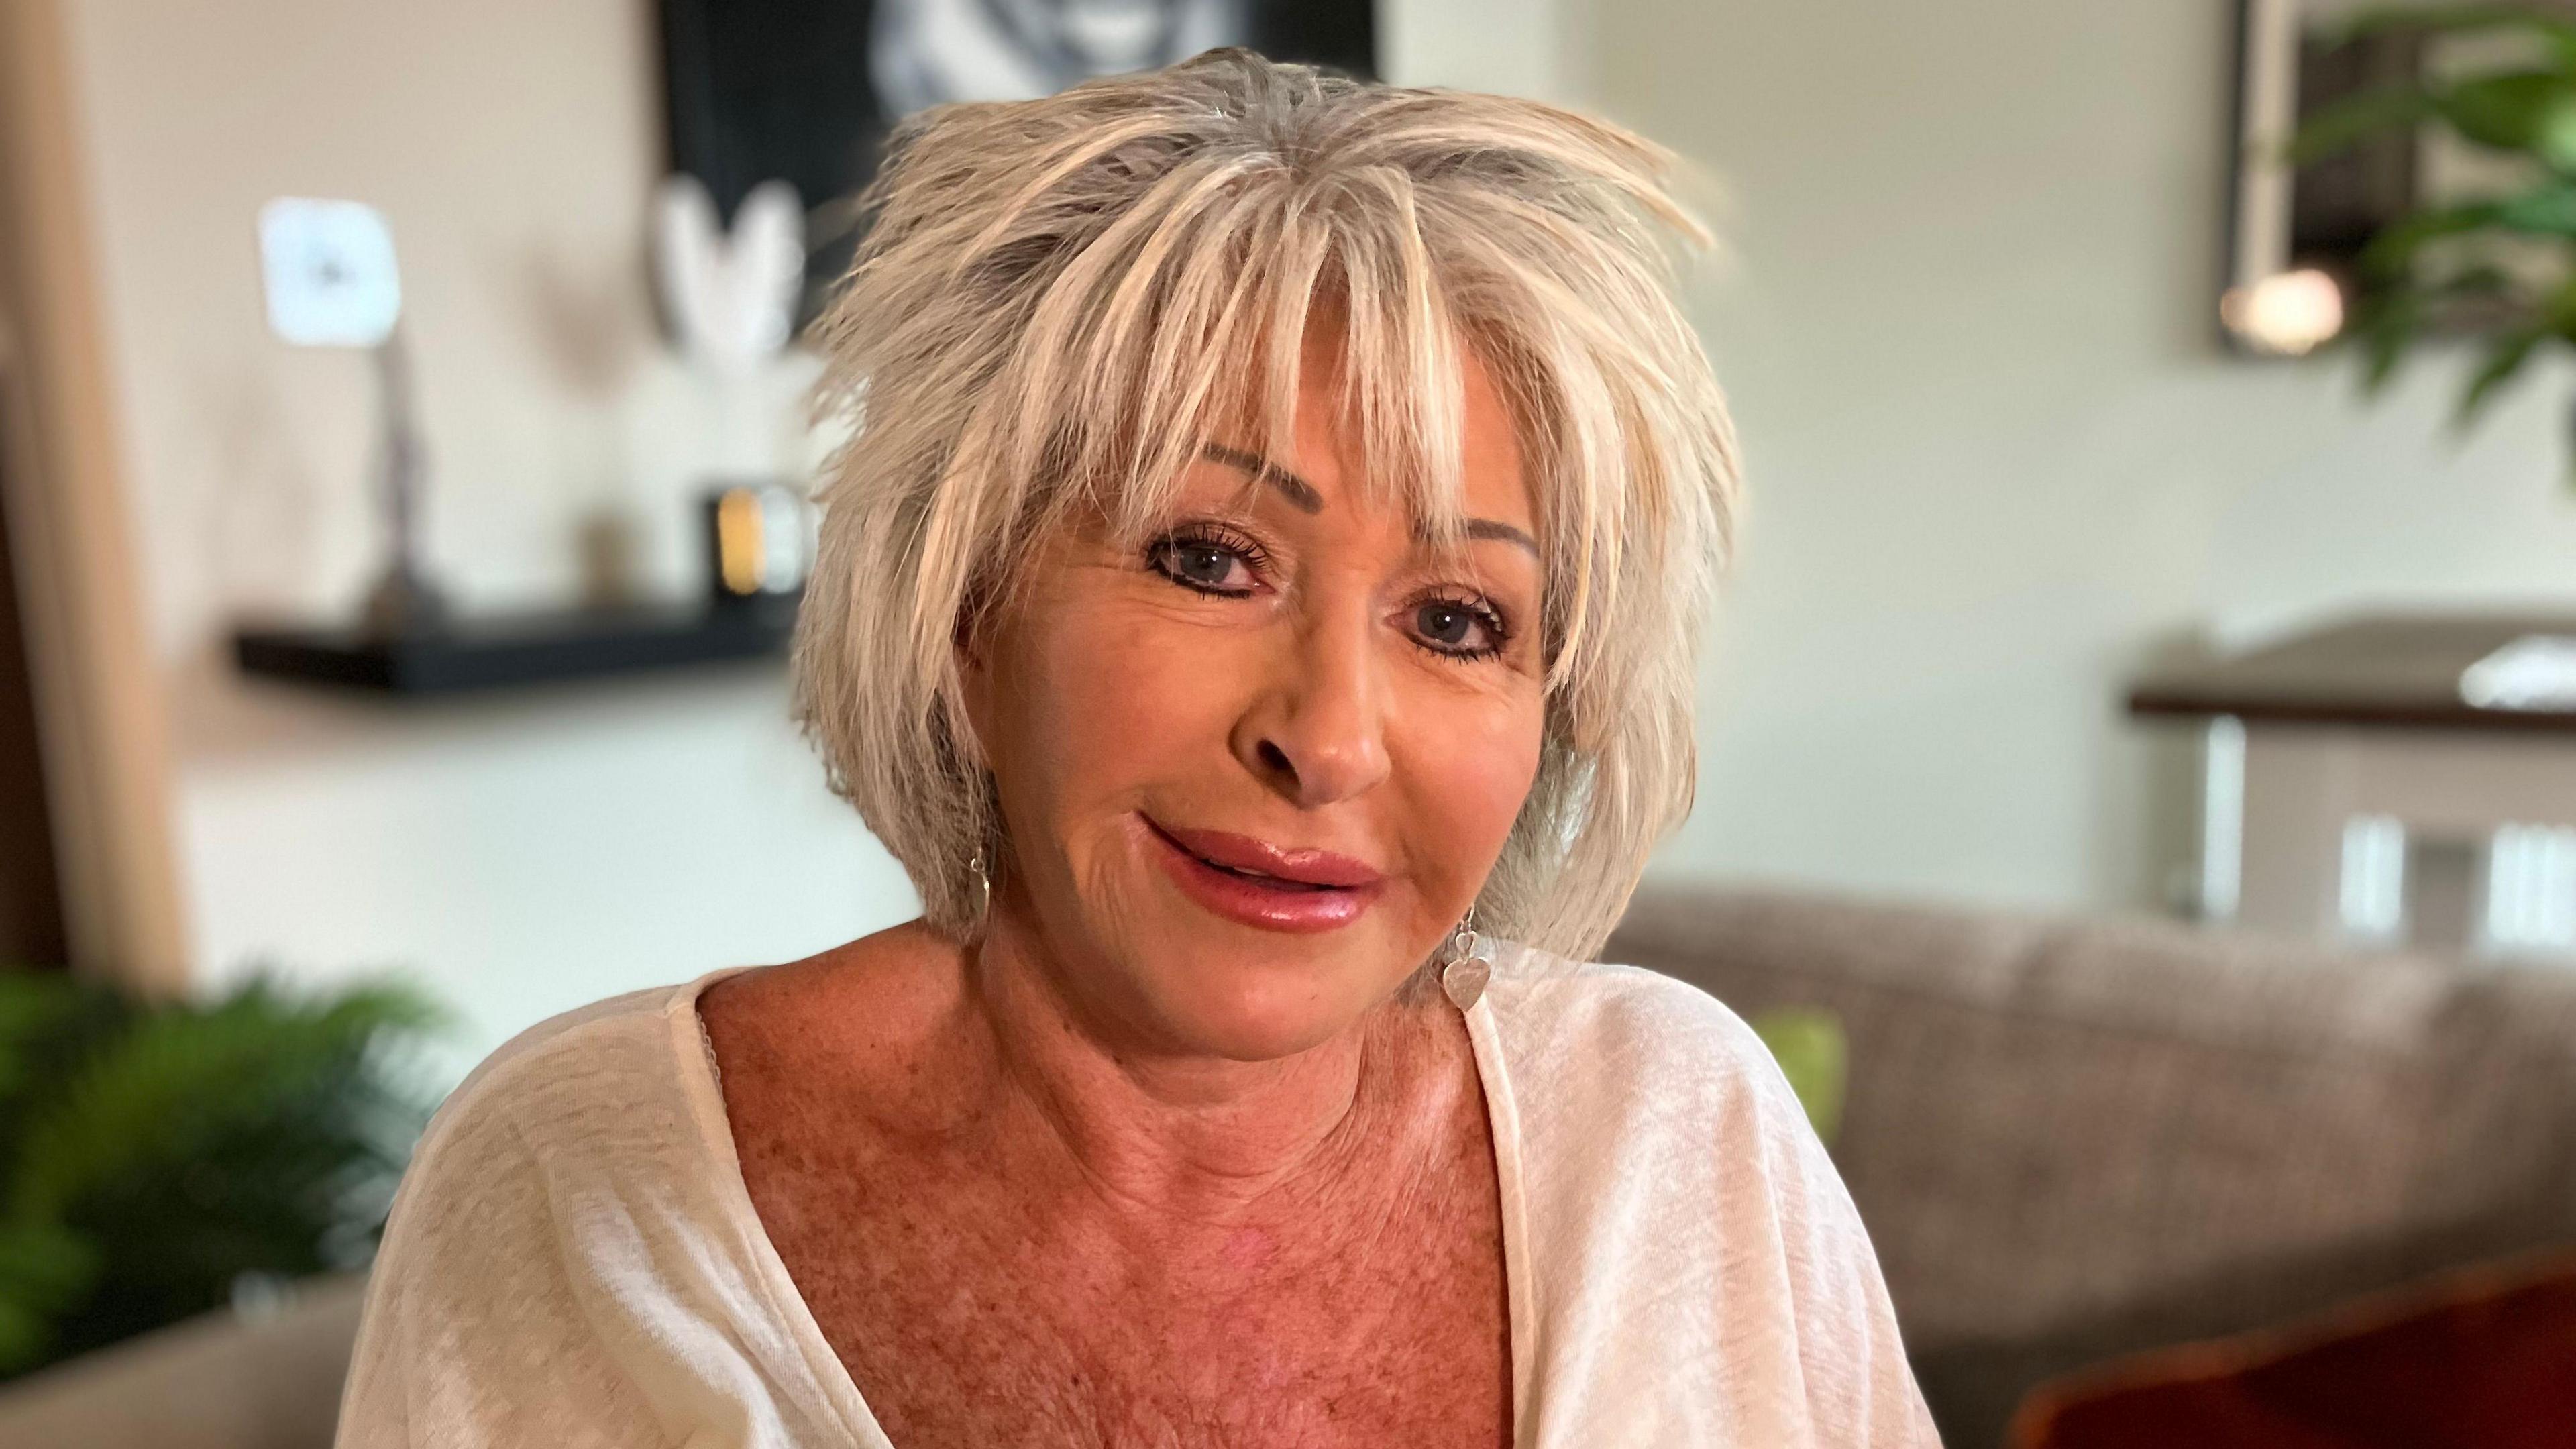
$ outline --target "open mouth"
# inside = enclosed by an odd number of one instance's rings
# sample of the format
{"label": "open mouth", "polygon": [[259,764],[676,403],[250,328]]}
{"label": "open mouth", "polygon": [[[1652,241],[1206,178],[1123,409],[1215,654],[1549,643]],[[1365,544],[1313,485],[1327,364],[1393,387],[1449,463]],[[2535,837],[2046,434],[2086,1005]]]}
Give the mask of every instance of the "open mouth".
{"label": "open mouth", "polygon": [[1333,929],[1357,919],[1375,900],[1382,877],[1365,863],[1317,850],[1281,850],[1251,838],[1220,832],[1168,828],[1140,814],[1138,818],[1167,875],[1197,904],[1222,917],[1265,929],[1302,933]]}
{"label": "open mouth", "polygon": [[1263,888],[1294,892],[1325,892],[1347,890],[1351,887],[1295,879],[1262,871],[1255,868],[1226,864],[1192,848],[1148,818],[1145,823],[1150,831],[1173,850],[1187,856],[1199,865]]}

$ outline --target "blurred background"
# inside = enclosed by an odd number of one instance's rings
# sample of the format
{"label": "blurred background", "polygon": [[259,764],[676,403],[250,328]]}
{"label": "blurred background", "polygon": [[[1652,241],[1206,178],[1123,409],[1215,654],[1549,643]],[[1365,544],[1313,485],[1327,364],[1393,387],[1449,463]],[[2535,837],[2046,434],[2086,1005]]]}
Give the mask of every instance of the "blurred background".
{"label": "blurred background", "polygon": [[[0,1028],[0,1371],[0,1442],[315,1443],[346,1355],[346,1286],[297,1296],[303,1275],[360,1266],[408,1121],[512,1032],[599,996],[810,953],[913,915],[912,892],[788,726],[780,647],[803,565],[804,488],[833,438],[806,421],[815,361],[788,338],[850,242],[846,202],[889,118],[926,97],[1021,94],[1234,39],[1394,80],[1520,93],[1598,110],[1705,167],[1724,252],[1688,288],[1744,437],[1749,503],[1704,670],[1698,799],[1611,954],[1684,974],[1772,1024],[1882,1249],[1920,1370],[1953,1443],[2060,1443],[2225,1442],[2212,1401],[2301,1414],[2387,1378],[2355,1364],[2496,1361],[2459,1324],[2557,1323],[2549,1374],[2422,1387],[2413,1404],[2503,1404],[2467,1438],[2368,1438],[2414,1411],[2376,1407],[2317,1443],[2507,1443],[2576,1378],[2576,1281],[2551,1253],[2576,1242],[2576,767],[2576,35],[2552,9],[2369,28],[2325,0],[2070,5],[2034,0],[1476,0],[1262,3],[607,0],[346,5],[310,0],[0,0],[0,960],[21,961]],[[220,1306],[172,1336],[80,1357],[134,1330]],[[152,1029],[204,1044],[178,1067],[132,1045]],[[202,1440],[139,1416],[184,1401]],[[221,1250],[172,1246],[247,1221]]]}

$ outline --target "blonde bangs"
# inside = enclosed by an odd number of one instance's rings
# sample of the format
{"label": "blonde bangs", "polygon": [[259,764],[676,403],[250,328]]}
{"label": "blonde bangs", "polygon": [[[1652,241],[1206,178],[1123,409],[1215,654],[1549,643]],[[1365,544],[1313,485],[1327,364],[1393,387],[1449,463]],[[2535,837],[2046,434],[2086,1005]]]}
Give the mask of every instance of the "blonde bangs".
{"label": "blonde bangs", "polygon": [[1362,84],[1223,50],[1163,71],[1097,81],[1039,101],[945,107],[906,123],[867,201],[875,222],[820,334],[831,361],[826,400],[856,422],[823,487],[823,537],[797,640],[798,712],[834,779],[913,877],[932,925],[961,936],[973,927],[972,857],[1001,858],[991,789],[963,726],[956,644],[1013,584],[1034,548],[1083,509],[1138,535],[1164,513],[1184,471],[1211,441],[1288,456],[1308,337],[1329,330],[1364,485],[1454,543],[1460,532],[1464,356],[1472,349],[1516,419],[1547,567],[1548,731],[1540,779],[1478,906],[1490,929],[1566,955],[1588,955],[1616,922],[1653,843],[1686,813],[1692,785],[1696,639],[1731,517],[1737,463],[1722,398],[1672,294],[1670,243],[1706,237],[1666,190],[1671,158],[1629,133],[1533,101]]}

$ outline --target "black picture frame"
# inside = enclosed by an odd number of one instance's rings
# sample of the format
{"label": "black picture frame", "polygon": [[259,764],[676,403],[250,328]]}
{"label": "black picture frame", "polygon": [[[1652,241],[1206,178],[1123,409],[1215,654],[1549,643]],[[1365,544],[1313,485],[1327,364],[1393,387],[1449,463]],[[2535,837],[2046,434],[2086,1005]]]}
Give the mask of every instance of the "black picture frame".
{"label": "black picture frame", "polygon": [[[872,0],[659,0],[662,73],[670,169],[700,179],[728,222],[745,194],[762,181],[779,177],[795,185],[808,213],[807,320],[847,267],[859,232],[854,198],[873,176],[894,121],[871,79],[869,47],[876,14]],[[1246,43],[1274,59],[1302,61],[1366,79],[1377,74],[1377,39],[1373,0],[1245,0]],[[948,0],[971,10],[991,0]]]}
{"label": "black picture frame", "polygon": [[[2292,168],[2279,154],[2301,124],[2327,106],[2365,90],[2412,79],[2424,61],[2420,36],[2400,32],[2344,43],[2319,25],[2315,0],[2238,0],[2235,10],[2235,79],[2221,300],[2245,293],[2271,276],[2295,270],[2321,271],[2351,298],[2357,259],[2371,237],[2414,205],[2421,180],[2414,137],[2398,132],[2370,140],[2324,160]],[[2275,355],[2221,320],[2218,334],[2233,350],[2249,355]]]}
{"label": "black picture frame", "polygon": [[[2463,194],[2455,166],[2447,176],[2426,127],[2373,135],[2330,156],[2293,167],[2282,153],[2305,122],[2340,101],[2442,72],[2459,40],[2404,27],[2356,30],[2348,23],[2374,9],[2371,0],[2236,0],[2234,81],[2223,263],[2215,321],[2222,342],[2238,353],[2253,356],[2298,355],[2264,345],[2228,317],[2234,299],[2248,297],[2268,279],[2313,273],[2331,279],[2349,317],[2362,298],[2359,258],[2380,231],[2431,201],[2456,200]],[[2437,332],[2465,335],[2491,331],[2511,320],[2512,310],[2491,302],[2464,300],[2439,308],[2424,325]],[[2576,0],[2524,0],[2532,8],[2576,19]]]}

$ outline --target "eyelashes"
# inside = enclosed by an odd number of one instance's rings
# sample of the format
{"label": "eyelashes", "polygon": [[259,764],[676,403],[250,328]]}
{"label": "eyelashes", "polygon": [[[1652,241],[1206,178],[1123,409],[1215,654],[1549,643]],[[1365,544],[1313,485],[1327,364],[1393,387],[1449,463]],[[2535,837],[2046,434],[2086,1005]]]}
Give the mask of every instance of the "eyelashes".
{"label": "eyelashes", "polygon": [[[1420,644],[1435,654],[1453,660],[1473,660],[1498,656],[1509,637],[1499,612],[1481,599],[1434,594],[1409,606]],[[1472,638],[1472,631],[1480,631],[1482,638]]]}
{"label": "eyelashes", "polygon": [[[1143,557],[1147,567],[1176,586],[1213,597],[1246,599],[1259,591],[1272,567],[1272,558],[1256,539],[1220,523],[1194,523],[1173,529],[1148,543]],[[1472,662],[1498,656],[1513,634],[1504,612],[1484,597],[1450,588],[1433,588],[1405,603],[1401,613],[1408,637],[1427,653],[1451,662]]]}
{"label": "eyelashes", "polygon": [[1146,550],[1147,565],[1182,587],[1224,597],[1248,597],[1258,585],[1258,575],[1267,572],[1272,560],[1256,541],[1236,531],[1212,524],[1196,524],[1177,529],[1153,541]]}

